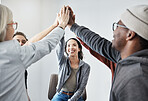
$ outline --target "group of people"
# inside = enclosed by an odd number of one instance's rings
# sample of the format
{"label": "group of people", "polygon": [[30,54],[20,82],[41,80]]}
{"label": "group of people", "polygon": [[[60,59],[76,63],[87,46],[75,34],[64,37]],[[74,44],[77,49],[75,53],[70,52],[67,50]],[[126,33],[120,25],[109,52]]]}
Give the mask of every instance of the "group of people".
{"label": "group of people", "polygon": [[[53,97],[52,101],[84,101],[81,95],[86,87],[89,76],[90,70],[90,65],[83,61],[83,55],[82,48],[81,44],[90,51],[91,54],[110,68],[112,73],[112,85],[110,95],[110,101],[147,101],[148,97],[148,32],[148,5],[140,5],[134,6],[125,10],[125,12],[121,15],[120,19],[117,23],[113,23],[113,38],[112,42],[108,41],[107,39],[103,38],[98,34],[94,32],[83,26],[79,26],[75,21],[75,16],[71,7],[67,6],[62,8],[59,13],[53,25],[40,33],[36,35],[32,38],[28,40],[24,34],[14,34],[15,26],[18,24],[13,21],[13,16],[11,10],[7,7],[0,4],[0,57],[0,101],[26,101],[30,100],[25,87],[25,78],[24,74],[27,68],[32,64],[51,52],[56,46],[58,43],[58,47],[56,52],[58,61],[59,69],[58,83],[57,88],[57,92]],[[71,31],[75,33],[77,38],[71,38],[65,42],[64,38],[66,25]],[[64,51],[66,54],[65,56]]]}

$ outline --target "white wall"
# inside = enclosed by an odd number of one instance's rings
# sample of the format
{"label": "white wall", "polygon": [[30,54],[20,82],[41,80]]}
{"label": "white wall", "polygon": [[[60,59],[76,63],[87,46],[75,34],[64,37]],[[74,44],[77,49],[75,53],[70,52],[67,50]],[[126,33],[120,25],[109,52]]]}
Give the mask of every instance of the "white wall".
{"label": "white wall", "polygon": [[[18,31],[22,31],[22,32],[26,33],[29,38],[39,32],[53,23],[56,16],[56,12],[58,12],[63,5],[70,5],[74,11],[76,15],[76,21],[78,24],[86,26],[95,32],[100,33],[100,35],[108,39],[108,40],[112,40],[112,23],[119,20],[119,17],[121,13],[122,13],[124,9],[130,6],[138,4],[148,4],[148,0],[92,0],[78,0],[80,1],[72,0],[2,0],[2,4],[6,5],[12,10],[14,15],[14,19],[19,23],[19,27]],[[52,53],[46,56],[38,62],[29,67],[28,87],[30,98],[31,96],[32,101],[48,101],[47,95],[48,91],[49,78],[51,73],[57,73],[57,62],[55,53],[55,49]],[[87,101],[106,101],[109,99],[109,95],[111,84],[111,73],[109,69],[107,67],[92,56],[91,56],[87,50],[83,48],[84,54],[84,60],[91,65],[91,71],[89,79],[87,86],[87,94],[88,98]],[[74,37],[74,35],[67,27],[66,32],[66,40],[70,37]]]}

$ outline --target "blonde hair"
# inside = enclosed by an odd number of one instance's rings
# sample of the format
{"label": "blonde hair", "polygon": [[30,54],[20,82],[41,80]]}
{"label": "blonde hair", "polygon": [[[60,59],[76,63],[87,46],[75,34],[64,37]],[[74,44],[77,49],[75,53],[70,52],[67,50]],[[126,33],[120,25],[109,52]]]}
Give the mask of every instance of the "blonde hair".
{"label": "blonde hair", "polygon": [[3,42],[5,38],[6,34],[6,32],[7,24],[11,22],[13,18],[13,16],[11,10],[7,7],[1,4],[0,5],[0,42]]}

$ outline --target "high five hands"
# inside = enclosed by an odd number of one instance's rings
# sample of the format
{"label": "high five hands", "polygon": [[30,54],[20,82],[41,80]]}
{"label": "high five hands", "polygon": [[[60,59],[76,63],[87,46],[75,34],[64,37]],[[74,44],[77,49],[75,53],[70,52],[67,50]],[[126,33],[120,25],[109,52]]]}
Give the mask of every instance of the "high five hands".
{"label": "high five hands", "polygon": [[75,22],[75,16],[73,12],[73,11],[70,6],[67,6],[70,12],[69,19],[69,21],[67,25],[70,29],[71,27]]}
{"label": "high five hands", "polygon": [[70,29],[72,25],[73,24],[75,23],[75,15],[74,15],[72,10],[71,7],[67,6],[63,6],[59,13],[58,14],[57,18],[59,26],[64,29],[65,29],[65,28],[67,25]]}
{"label": "high five hands", "polygon": [[64,29],[65,29],[65,28],[67,25],[68,24],[70,11],[69,12],[68,7],[63,6],[62,9],[61,8],[59,15],[58,13],[58,18],[59,26]]}

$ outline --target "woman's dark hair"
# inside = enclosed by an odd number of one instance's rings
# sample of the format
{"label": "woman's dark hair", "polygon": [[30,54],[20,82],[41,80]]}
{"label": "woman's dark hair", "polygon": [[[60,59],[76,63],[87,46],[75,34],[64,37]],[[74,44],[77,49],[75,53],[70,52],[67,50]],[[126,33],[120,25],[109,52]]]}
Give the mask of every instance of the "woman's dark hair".
{"label": "woman's dark hair", "polygon": [[17,32],[12,36],[15,37],[17,35],[22,35],[28,42],[28,40],[25,34],[21,32]]}
{"label": "woman's dark hair", "polygon": [[75,40],[77,43],[80,50],[78,53],[78,58],[82,60],[83,58],[82,46],[80,42],[75,38],[71,38],[67,40],[65,46],[65,51],[67,55],[68,55],[66,51],[68,41],[71,40]]}

